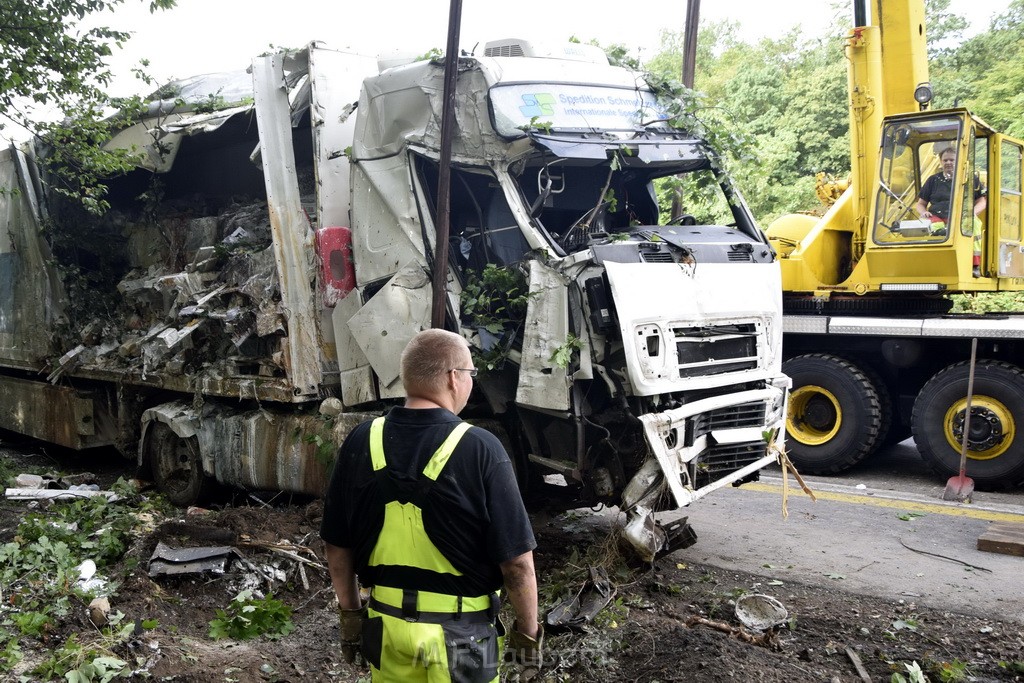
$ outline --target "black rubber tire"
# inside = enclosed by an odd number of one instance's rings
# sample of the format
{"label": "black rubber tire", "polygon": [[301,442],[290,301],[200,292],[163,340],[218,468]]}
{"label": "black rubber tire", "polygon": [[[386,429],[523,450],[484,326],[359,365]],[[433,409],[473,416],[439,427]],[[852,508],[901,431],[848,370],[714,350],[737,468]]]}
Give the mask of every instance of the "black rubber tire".
{"label": "black rubber tire", "polygon": [[197,439],[193,437],[184,439],[175,434],[168,425],[160,422],[153,422],[149,428],[147,436],[147,449],[152,473],[158,488],[173,505],[185,507],[201,503],[208,499],[215,487],[215,481],[204,472]]}
{"label": "black rubber tire", "polygon": [[787,418],[787,453],[799,471],[814,474],[837,474],[860,462],[877,448],[882,425],[881,402],[874,384],[856,365],[846,359],[828,354],[808,354],[790,359],[783,364],[783,372],[793,379]]}
{"label": "black rubber tire", "polygon": [[[972,404],[972,415],[966,473],[978,490],[997,490],[1009,488],[1024,482],[1024,370],[1011,364],[999,361],[981,360],[976,363]],[[959,474],[961,441],[954,433],[955,418],[964,411],[955,407],[966,400],[970,363],[961,361],[938,372],[925,384],[915,401],[912,420],[914,438],[924,461],[943,480]]]}
{"label": "black rubber tire", "polygon": [[880,425],[874,446],[866,457],[870,457],[890,444],[890,436],[894,434],[896,423],[894,411],[894,401],[888,387],[879,373],[869,366],[862,363],[856,366],[865,376],[874,388],[879,400],[879,407]]}

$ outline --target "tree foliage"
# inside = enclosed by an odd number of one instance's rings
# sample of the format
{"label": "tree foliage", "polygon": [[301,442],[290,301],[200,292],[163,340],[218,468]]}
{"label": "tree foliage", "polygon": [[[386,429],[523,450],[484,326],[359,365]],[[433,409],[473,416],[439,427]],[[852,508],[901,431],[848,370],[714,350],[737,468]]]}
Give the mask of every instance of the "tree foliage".
{"label": "tree foliage", "polygon": [[[0,0],[0,116],[17,117],[18,98],[40,105],[52,105],[59,108],[78,103],[82,98],[95,99],[104,97],[103,88],[109,83],[111,75],[106,62],[113,49],[122,47],[131,34],[104,26],[88,28],[85,24],[87,17],[112,10],[126,0]],[[151,11],[172,7],[176,0],[148,0]]]}
{"label": "tree foliage", "polygon": [[[814,201],[814,176],[819,170],[841,175],[848,171],[845,61],[839,36],[809,40],[795,29],[782,36],[752,44],[739,40],[737,24],[730,21],[703,24],[698,39],[694,102],[699,104],[704,119],[714,123],[705,127],[718,135],[711,145],[734,157],[729,169],[759,219],[765,221],[784,213],[805,209]],[[674,77],[681,72],[682,33],[664,32],[660,52],[645,65],[658,78]],[[722,138],[731,144],[720,145]]]}
{"label": "tree foliage", "polygon": [[[110,127],[102,115],[111,108],[130,109],[141,106],[141,100],[113,100],[104,92],[112,77],[107,60],[130,37],[130,33],[105,26],[91,26],[101,14],[112,12],[127,0],[0,0],[0,130],[9,122],[17,123],[46,143],[49,152],[42,161],[54,178],[58,190],[79,200],[90,211],[100,213],[106,208],[102,180],[131,168],[131,157],[124,152],[105,152],[99,147],[110,138]],[[172,8],[176,0],[146,0],[151,11]],[[65,118],[58,123],[37,121],[40,112],[56,112]]]}
{"label": "tree foliage", "polygon": [[[743,142],[741,148],[748,157],[730,165],[730,171],[763,226],[781,214],[820,209],[815,193],[815,175],[820,171],[840,178],[849,173],[849,123],[844,29],[830,29],[828,35],[811,36],[795,28],[788,33],[755,42],[742,41],[735,22],[702,22],[699,32],[694,100],[709,119]],[[950,0],[925,0],[926,20],[931,78],[936,95],[934,107],[966,106],[1002,132],[1024,137],[1024,71],[1018,67],[1024,62],[1024,0],[1013,0],[1006,12],[994,18],[988,30],[963,40],[968,21],[950,10]],[[665,31],[658,52],[643,65],[656,79],[679,79],[684,33]],[[834,5],[832,26],[853,27],[849,7]]]}

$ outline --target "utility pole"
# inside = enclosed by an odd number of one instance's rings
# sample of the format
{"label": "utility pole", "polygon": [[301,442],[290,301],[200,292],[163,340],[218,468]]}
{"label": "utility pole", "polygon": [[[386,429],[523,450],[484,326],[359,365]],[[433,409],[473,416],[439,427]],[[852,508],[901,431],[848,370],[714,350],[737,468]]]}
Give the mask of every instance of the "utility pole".
{"label": "utility pole", "polygon": [[[684,31],[683,58],[681,74],[682,84],[687,88],[692,90],[694,86],[696,53],[698,33],[700,0],[687,0],[687,13]],[[670,219],[683,213],[681,190],[677,189],[673,194],[671,214]]]}
{"label": "utility pole", "polygon": [[443,98],[438,187],[437,191],[436,242],[433,266],[431,323],[433,328],[444,328],[447,306],[448,249],[450,214],[451,149],[454,132],[455,106],[462,5],[462,0],[451,0],[450,5],[447,46],[445,56]]}

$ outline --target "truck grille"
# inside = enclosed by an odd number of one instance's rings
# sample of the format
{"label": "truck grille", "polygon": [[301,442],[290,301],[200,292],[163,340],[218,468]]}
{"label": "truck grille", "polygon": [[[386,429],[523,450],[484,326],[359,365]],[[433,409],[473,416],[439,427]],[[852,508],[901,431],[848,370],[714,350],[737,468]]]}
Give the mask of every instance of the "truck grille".
{"label": "truck grille", "polygon": [[765,455],[767,446],[765,442],[760,441],[743,444],[714,445],[696,458],[696,470],[694,478],[696,488],[703,487],[756,461]]}
{"label": "truck grille", "polygon": [[765,404],[759,401],[727,407],[696,415],[689,424],[689,432],[686,436],[685,446],[692,446],[696,439],[715,430],[760,427],[764,425],[765,409]]}
{"label": "truck grille", "polygon": [[679,377],[686,378],[718,374],[756,368],[758,355],[758,336],[755,324],[738,324],[732,325],[690,328],[678,327],[672,329],[676,347]]}

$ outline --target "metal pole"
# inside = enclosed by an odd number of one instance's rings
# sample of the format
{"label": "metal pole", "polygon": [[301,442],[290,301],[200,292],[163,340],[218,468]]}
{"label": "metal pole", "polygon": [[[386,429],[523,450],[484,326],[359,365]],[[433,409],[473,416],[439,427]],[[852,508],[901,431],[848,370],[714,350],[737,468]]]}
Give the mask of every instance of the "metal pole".
{"label": "metal pole", "polygon": [[866,0],[854,0],[854,26],[857,27],[868,26],[867,7]]}
{"label": "metal pole", "polygon": [[[687,0],[687,12],[684,30],[683,59],[681,77],[683,85],[692,90],[694,86],[697,39],[698,35],[700,0]],[[677,189],[673,194],[671,213],[671,219],[683,213],[681,189]]]}
{"label": "metal pole", "polygon": [[447,306],[448,246],[450,215],[451,148],[454,131],[455,101],[462,4],[461,0],[450,0],[448,39],[445,57],[445,64],[438,187],[437,192],[436,243],[432,284],[432,328],[444,328]]}
{"label": "metal pole", "polygon": [[700,0],[687,0],[687,14],[684,38],[684,56],[682,68],[682,84],[692,90],[694,86],[696,53],[699,21]]}

